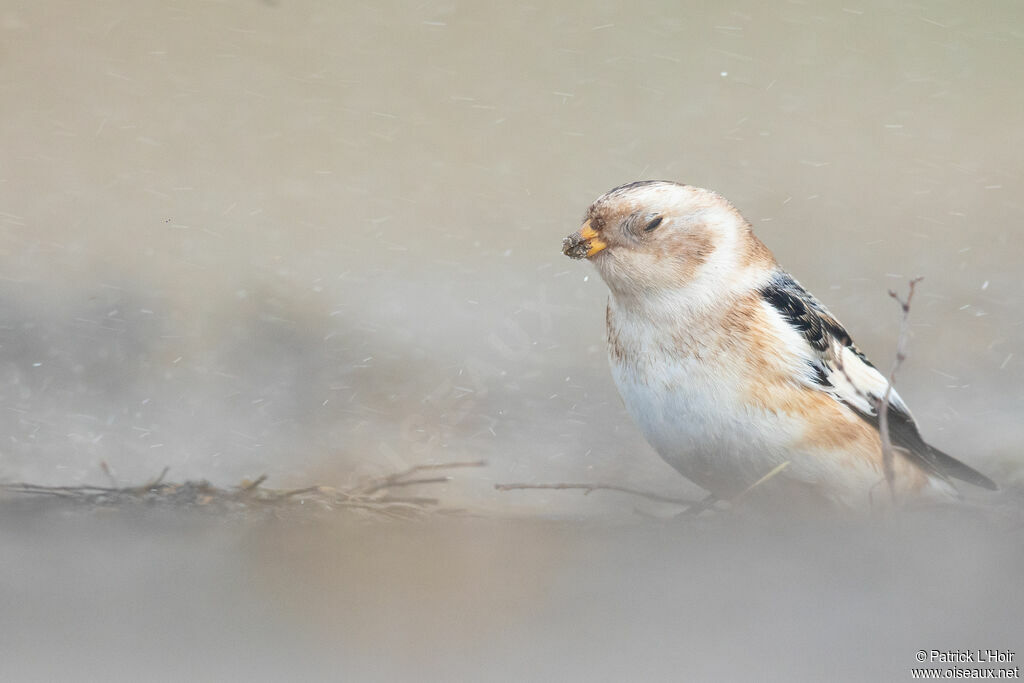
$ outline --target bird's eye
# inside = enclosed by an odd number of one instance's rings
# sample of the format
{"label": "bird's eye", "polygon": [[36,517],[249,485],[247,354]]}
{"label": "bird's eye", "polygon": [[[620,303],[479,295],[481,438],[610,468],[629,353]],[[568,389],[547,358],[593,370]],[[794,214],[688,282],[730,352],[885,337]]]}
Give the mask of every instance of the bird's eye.
{"label": "bird's eye", "polygon": [[655,229],[662,223],[664,217],[658,216],[652,220],[645,226],[644,231],[647,232],[653,231]]}

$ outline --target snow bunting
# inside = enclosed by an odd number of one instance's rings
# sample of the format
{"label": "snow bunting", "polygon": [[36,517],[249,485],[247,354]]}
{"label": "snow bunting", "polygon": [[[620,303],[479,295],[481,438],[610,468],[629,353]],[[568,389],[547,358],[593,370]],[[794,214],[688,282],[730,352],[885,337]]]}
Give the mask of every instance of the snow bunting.
{"label": "snow bunting", "polygon": [[[877,408],[889,382],[856,347],[839,321],[782,268],[737,210],[716,192],[667,181],[642,181],[612,189],[590,205],[581,229],[563,240],[563,253],[573,258],[591,260],[610,289],[606,318],[609,354],[613,376],[630,414],[654,449],[679,472],[720,499],[732,499],[772,471],[778,473],[756,489],[760,497],[809,498],[855,507],[887,500]],[[892,391],[888,416],[895,456],[892,468],[895,495],[957,496],[952,479],[995,490],[992,480],[925,442],[903,400]]]}

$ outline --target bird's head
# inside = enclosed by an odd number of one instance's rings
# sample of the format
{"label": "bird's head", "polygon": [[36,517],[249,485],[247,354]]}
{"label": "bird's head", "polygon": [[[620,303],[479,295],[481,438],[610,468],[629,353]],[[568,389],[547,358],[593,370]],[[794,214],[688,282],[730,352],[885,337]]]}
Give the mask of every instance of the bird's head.
{"label": "bird's head", "polygon": [[774,262],[769,251],[754,237],[747,221],[722,197],[712,191],[668,181],[642,181],[618,187],[603,194],[588,209],[581,228],[563,240],[563,254],[575,259],[588,259],[595,265],[611,290],[618,295],[637,296],[687,287],[700,278],[720,279],[743,266],[760,261],[767,263]]}

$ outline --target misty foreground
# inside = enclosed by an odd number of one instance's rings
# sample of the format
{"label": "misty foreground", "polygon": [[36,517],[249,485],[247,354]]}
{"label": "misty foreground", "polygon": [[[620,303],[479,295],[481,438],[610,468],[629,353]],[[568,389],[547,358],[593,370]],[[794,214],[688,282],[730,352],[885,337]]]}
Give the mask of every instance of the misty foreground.
{"label": "misty foreground", "polygon": [[[740,517],[729,513],[662,519],[639,516],[597,520],[499,516],[477,513],[442,514],[431,482],[369,492],[370,497],[419,499],[417,515],[356,506],[332,508],[314,497],[343,493],[312,488],[278,499],[256,481],[225,490],[153,481],[123,496],[3,495],[0,499],[4,636],[0,650],[0,675],[5,680],[397,680],[666,680],[723,679],[909,680],[918,650],[1021,649],[1019,621],[1024,599],[1017,587],[1024,568],[1020,491],[1003,491],[994,504],[912,511],[857,522]],[[430,480],[432,472],[406,472],[402,476]]]}

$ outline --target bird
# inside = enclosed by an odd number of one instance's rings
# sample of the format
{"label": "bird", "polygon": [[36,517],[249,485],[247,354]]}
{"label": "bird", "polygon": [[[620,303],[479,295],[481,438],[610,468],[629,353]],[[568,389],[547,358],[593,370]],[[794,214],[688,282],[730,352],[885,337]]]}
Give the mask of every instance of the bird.
{"label": "bird", "polygon": [[[666,180],[647,180],[621,185],[602,194],[587,209],[581,228],[563,240],[563,254],[591,262],[607,285],[606,330],[611,373],[629,414],[653,449],[679,473],[708,492],[710,500],[760,500],[784,506],[806,503],[833,508],[871,508],[899,501],[953,501],[961,498],[954,479],[994,491],[998,488],[990,478],[926,442],[902,398],[855,344],[839,320],[788,273],[754,232],[752,226],[730,202],[714,191]],[[892,449],[888,465],[883,451],[878,412],[888,389],[887,420]]]}

